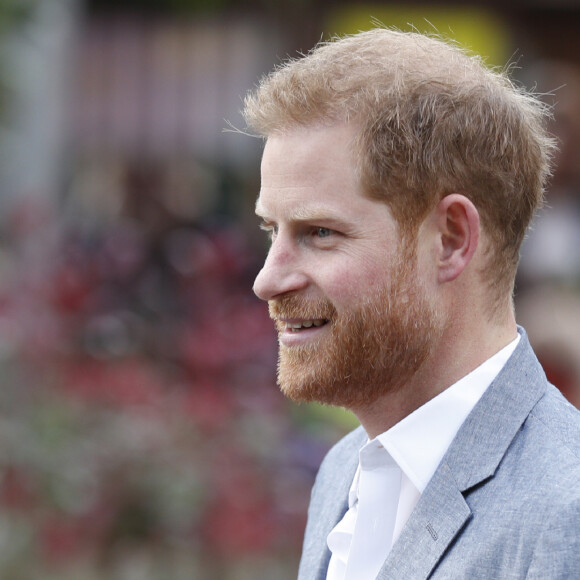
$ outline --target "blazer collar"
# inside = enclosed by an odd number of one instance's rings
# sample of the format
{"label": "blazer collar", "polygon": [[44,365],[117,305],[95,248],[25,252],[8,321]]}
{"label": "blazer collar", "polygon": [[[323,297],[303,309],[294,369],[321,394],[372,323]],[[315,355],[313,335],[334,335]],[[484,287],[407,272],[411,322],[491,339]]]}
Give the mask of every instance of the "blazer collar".
{"label": "blazer collar", "polygon": [[507,449],[534,406],[545,393],[547,381],[545,374],[530,345],[525,331],[520,327],[521,340],[516,349],[502,370],[484,394],[461,428],[443,460],[451,469],[456,480],[458,489],[463,492],[494,474]]}
{"label": "blazer collar", "polygon": [[390,553],[378,577],[380,579],[395,578],[426,579],[445,551],[472,514],[462,494],[472,487],[493,476],[508,447],[533,407],[546,391],[546,377],[531,348],[524,330],[519,328],[521,339],[516,349],[502,370],[486,391],[460,429]]}
{"label": "blazer collar", "polygon": [[[348,508],[348,496],[358,463],[358,452],[368,438],[364,428],[360,427],[348,435],[341,450],[341,455],[344,459],[342,471],[339,475],[334,471],[326,476],[321,469],[315,485],[324,489],[324,494],[320,494],[323,504],[316,506],[314,518],[309,518],[308,525],[316,529],[309,530],[313,541],[305,542],[300,564],[299,578],[312,578],[311,570],[317,570],[316,580],[325,580],[330,559],[330,551],[327,546],[326,540],[331,531],[344,515]],[[311,504],[310,509],[314,508]],[[303,575],[302,570],[306,571]]]}

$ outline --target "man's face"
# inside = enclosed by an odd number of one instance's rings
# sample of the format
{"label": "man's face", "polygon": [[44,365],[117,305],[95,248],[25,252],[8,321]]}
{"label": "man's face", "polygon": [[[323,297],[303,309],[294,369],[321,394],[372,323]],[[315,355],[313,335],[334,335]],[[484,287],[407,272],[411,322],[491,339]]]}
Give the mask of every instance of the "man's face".
{"label": "man's face", "polygon": [[373,402],[381,395],[401,387],[415,372],[428,355],[434,338],[442,326],[417,270],[414,248],[401,248],[397,225],[386,204],[363,196],[350,145],[355,134],[352,126],[338,125],[324,128],[302,128],[268,138],[262,161],[262,186],[256,209],[273,241],[263,269],[256,278],[254,290],[259,297],[267,301],[279,335],[278,381],[283,392],[296,401],[317,401],[353,409]]}

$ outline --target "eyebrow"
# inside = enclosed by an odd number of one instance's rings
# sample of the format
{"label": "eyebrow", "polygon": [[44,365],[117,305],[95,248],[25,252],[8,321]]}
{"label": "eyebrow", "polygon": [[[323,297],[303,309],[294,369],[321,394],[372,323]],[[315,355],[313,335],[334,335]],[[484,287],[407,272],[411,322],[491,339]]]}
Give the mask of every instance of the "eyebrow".
{"label": "eyebrow", "polygon": [[[340,215],[332,208],[325,206],[320,206],[314,205],[307,207],[301,207],[297,208],[290,213],[284,215],[284,220],[290,222],[298,223],[309,222],[316,222],[331,223],[343,225],[348,225],[342,212]],[[260,204],[258,199],[255,209],[256,215],[268,222],[274,220],[268,217],[268,212]]]}

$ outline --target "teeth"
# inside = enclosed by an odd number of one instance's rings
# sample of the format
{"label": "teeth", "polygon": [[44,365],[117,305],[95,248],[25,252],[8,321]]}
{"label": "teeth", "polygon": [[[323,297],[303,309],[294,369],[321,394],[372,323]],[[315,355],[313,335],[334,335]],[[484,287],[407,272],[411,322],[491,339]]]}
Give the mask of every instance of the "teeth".
{"label": "teeth", "polygon": [[322,319],[317,319],[315,320],[306,320],[302,322],[290,323],[286,323],[286,327],[292,331],[296,332],[303,328],[320,327],[325,324],[326,320]]}

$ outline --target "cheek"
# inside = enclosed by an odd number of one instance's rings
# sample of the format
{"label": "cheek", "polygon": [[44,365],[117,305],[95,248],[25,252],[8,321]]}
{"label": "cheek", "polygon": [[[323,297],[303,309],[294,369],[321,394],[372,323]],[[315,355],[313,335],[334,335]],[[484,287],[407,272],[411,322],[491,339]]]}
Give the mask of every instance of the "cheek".
{"label": "cheek", "polygon": [[388,283],[389,277],[387,273],[388,269],[386,265],[374,263],[374,265],[359,263],[348,266],[338,266],[332,271],[332,275],[327,277],[325,282],[319,282],[319,287],[336,306],[342,305],[347,306],[351,304],[359,304],[361,299],[369,294],[375,289],[382,288]]}

